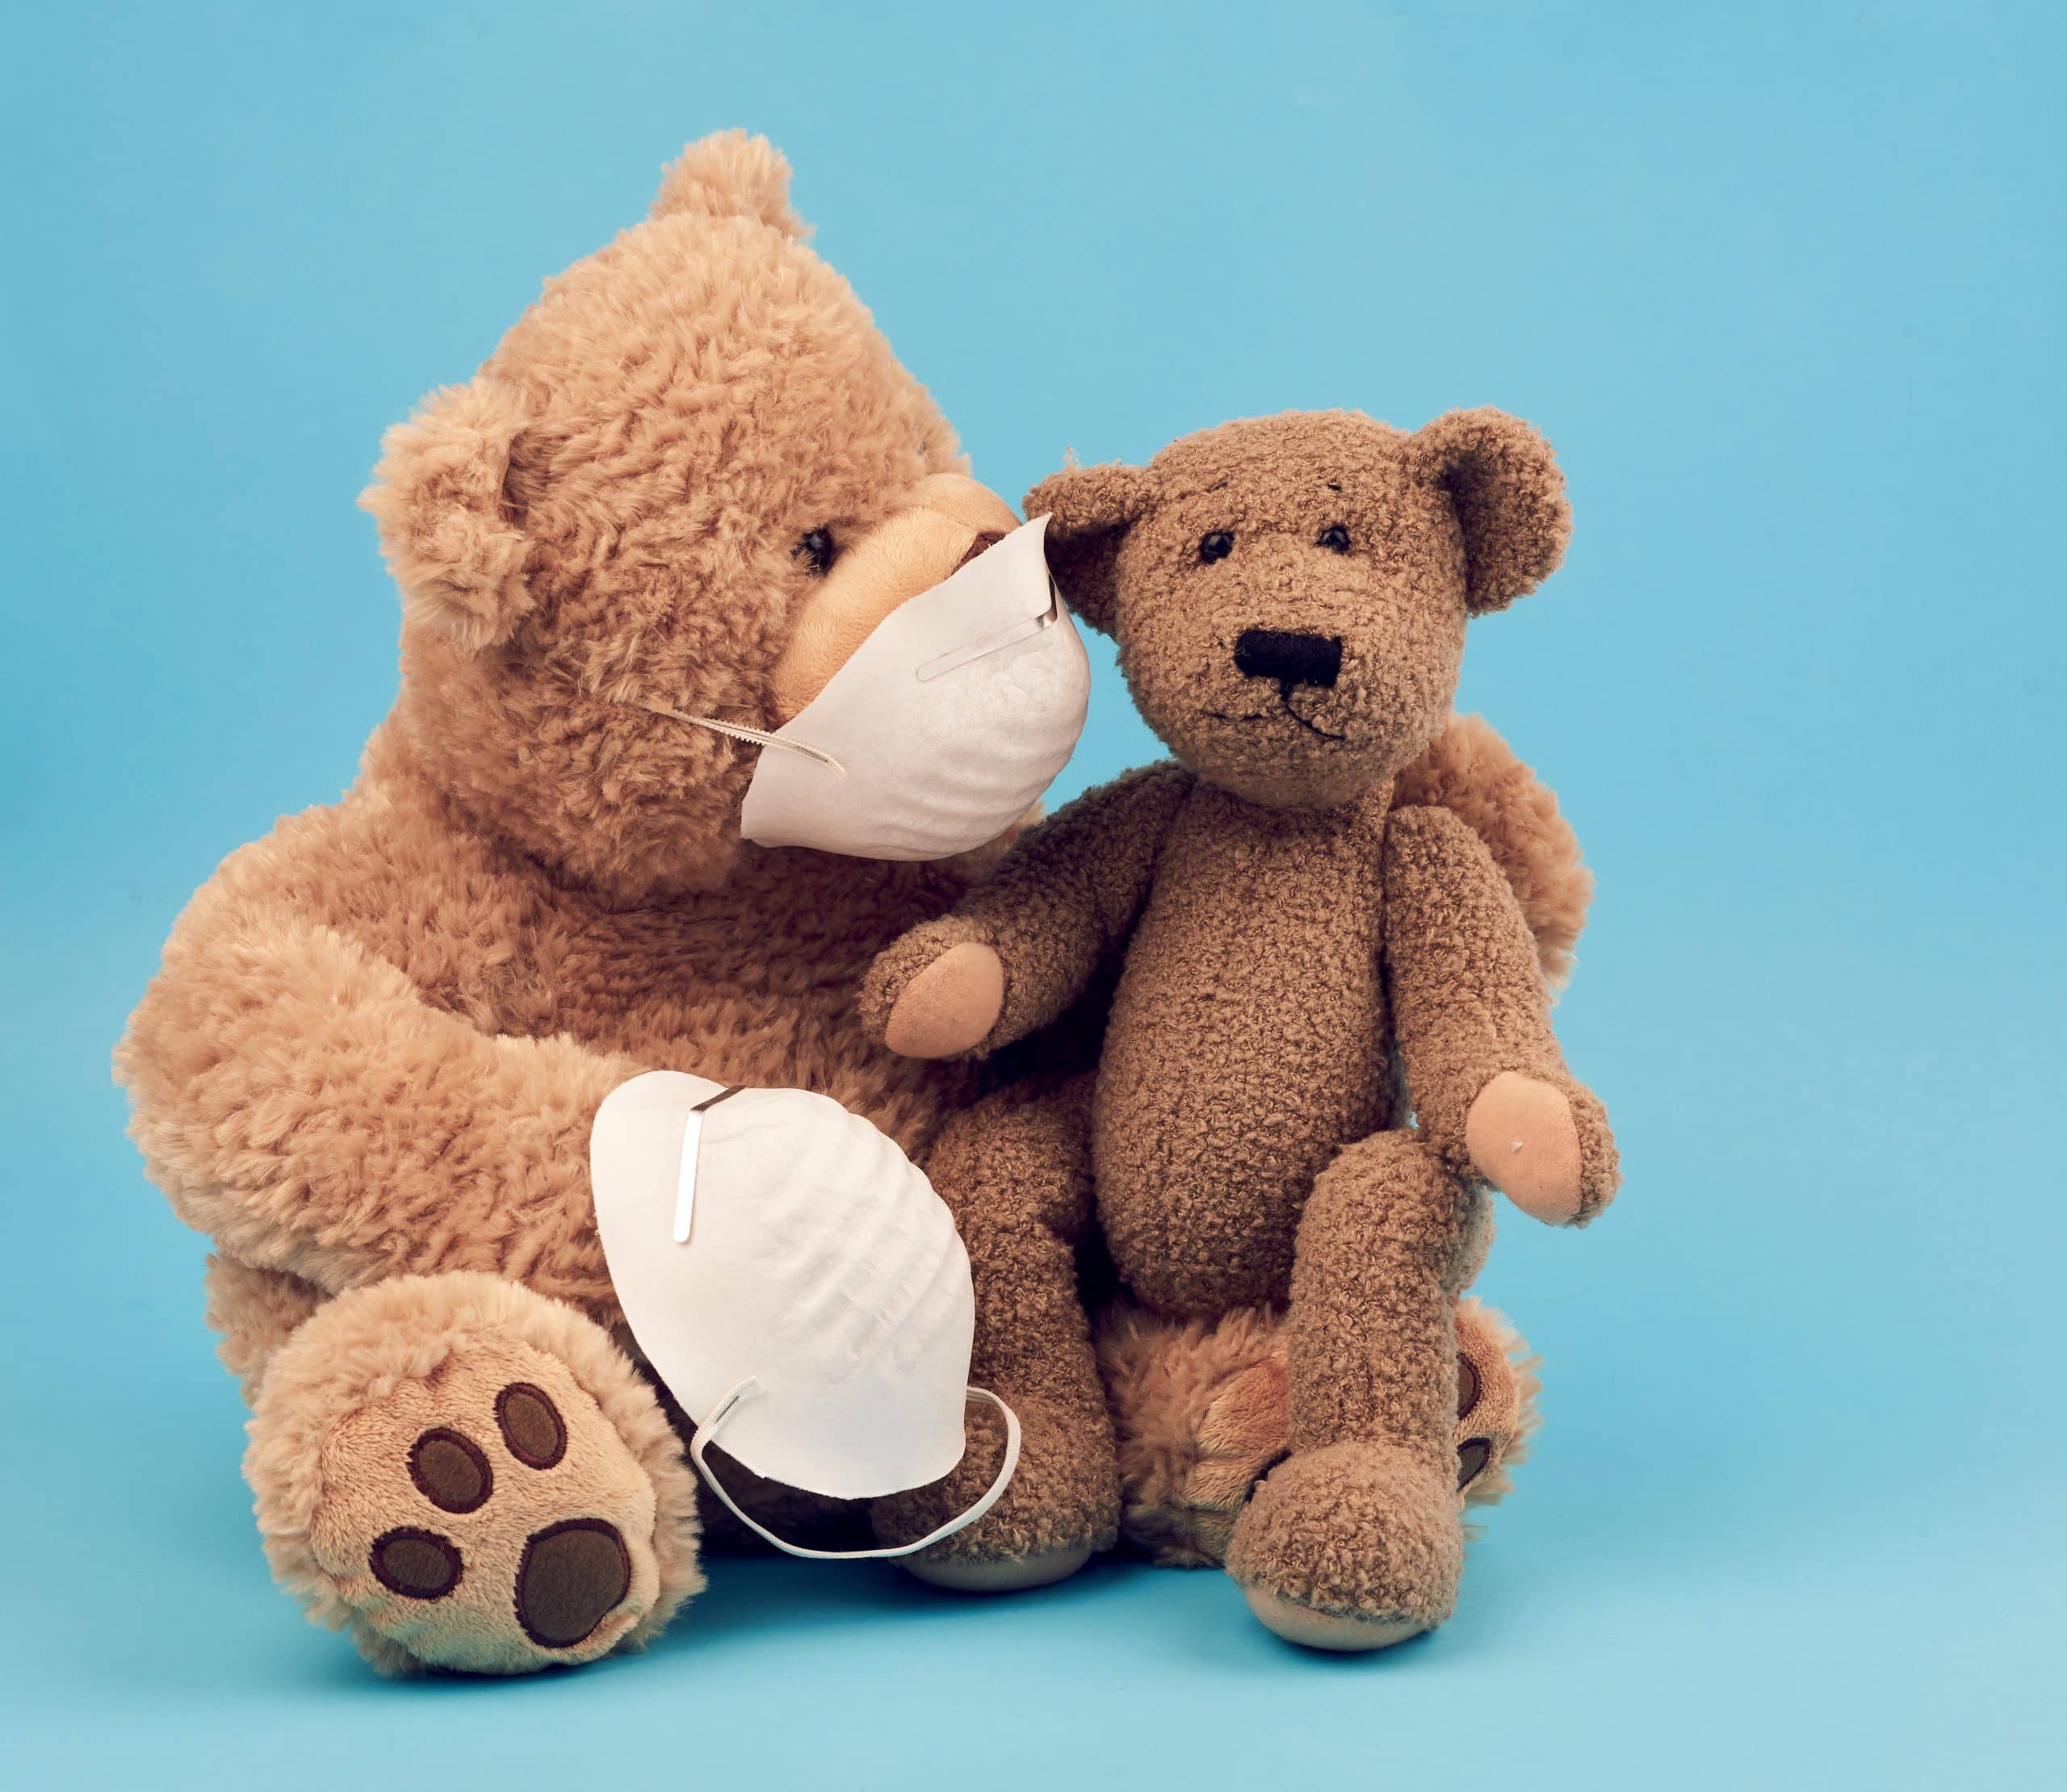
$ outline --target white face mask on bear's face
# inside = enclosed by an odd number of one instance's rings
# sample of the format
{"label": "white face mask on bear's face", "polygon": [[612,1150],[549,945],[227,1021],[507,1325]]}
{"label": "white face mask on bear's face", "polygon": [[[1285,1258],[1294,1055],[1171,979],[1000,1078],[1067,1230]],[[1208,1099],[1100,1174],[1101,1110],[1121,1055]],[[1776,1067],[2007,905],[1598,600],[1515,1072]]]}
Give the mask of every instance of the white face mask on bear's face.
{"label": "white face mask on bear's face", "polygon": [[[603,1100],[591,1131],[590,1161],[594,1207],[613,1287],[639,1348],[676,1400],[698,1421],[691,1456],[712,1490],[754,1531],[795,1555],[889,1556],[910,1554],[975,1522],[1000,1496],[1017,1466],[1020,1427],[1010,1409],[990,1392],[967,1386],[975,1308],[969,1261],[945,1204],[892,1140],[830,1098],[800,1090],[729,1089],[708,1079],[666,1070],[635,1076]],[[971,1397],[994,1405],[1006,1421],[1005,1458],[989,1489],[966,1511],[912,1543],[859,1551],[819,1551],[786,1543],[740,1509],[705,1459],[715,1442],[757,1476],[838,1498],[865,1499],[925,1485],[950,1473],[966,1451],[965,1403]]]}
{"label": "white face mask on bear's face", "polygon": [[1091,679],[1084,650],[1045,562],[1045,516],[1020,527],[942,582],[892,609],[803,710],[774,733],[655,707],[659,713],[762,746],[740,814],[743,838],[765,847],[798,847],[886,860],[947,859],[994,840],[1025,814],[1067,761],[1086,721]]}

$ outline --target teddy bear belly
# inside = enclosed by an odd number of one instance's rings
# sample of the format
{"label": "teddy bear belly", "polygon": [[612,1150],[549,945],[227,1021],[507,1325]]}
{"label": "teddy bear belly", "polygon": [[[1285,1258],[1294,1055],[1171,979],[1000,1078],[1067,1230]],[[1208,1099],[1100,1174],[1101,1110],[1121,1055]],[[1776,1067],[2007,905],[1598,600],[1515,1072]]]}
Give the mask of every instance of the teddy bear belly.
{"label": "teddy bear belly", "polygon": [[1093,1146],[1101,1219],[1117,1267],[1136,1295],[1165,1313],[1201,1316],[1287,1296],[1298,1219],[1314,1178],[1344,1145],[1391,1124],[1387,1017],[1379,962],[1380,890],[1364,854],[1324,849],[1235,855],[1166,855],[1166,871],[1193,875],[1161,885],[1136,932],[1113,1005],[1099,1072]]}

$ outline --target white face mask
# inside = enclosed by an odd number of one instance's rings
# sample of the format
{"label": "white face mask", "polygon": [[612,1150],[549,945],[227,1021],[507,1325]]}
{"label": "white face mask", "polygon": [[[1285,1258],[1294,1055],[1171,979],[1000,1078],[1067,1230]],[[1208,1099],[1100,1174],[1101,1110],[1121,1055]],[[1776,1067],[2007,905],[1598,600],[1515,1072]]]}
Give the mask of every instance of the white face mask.
{"label": "white face mask", "polygon": [[1043,557],[1046,517],[1021,526],[933,588],[908,599],[885,618],[805,708],[774,734],[708,718],[663,713],[763,747],[740,813],[743,837],[763,847],[792,846],[887,860],[937,860],[987,844],[1022,818],[1067,761],[1084,725],[1091,685],[1087,656]]}
{"label": "white face mask", "polygon": [[[975,1522],[1000,1496],[1018,1461],[1018,1421],[996,1396],[967,1385],[975,1308],[968,1259],[946,1206],[895,1142],[833,1099],[802,1090],[729,1090],[708,1079],[665,1070],[632,1078],[604,1099],[591,1131],[591,1179],[599,1230],[617,1299],[641,1350],[675,1398],[699,1421],[690,1453],[714,1493],[757,1533],[794,1555],[887,1556],[909,1554]],[[724,1450],[760,1476],[832,1497],[862,1499],[923,1486],[950,1473],[965,1451],[964,1409],[969,1396],[996,1405],[1007,1422],[1006,1458],[992,1486],[974,1506],[929,1535],[905,1545],[856,1551],[820,1551],[784,1543],[740,1509],[705,1459],[722,1432]]]}

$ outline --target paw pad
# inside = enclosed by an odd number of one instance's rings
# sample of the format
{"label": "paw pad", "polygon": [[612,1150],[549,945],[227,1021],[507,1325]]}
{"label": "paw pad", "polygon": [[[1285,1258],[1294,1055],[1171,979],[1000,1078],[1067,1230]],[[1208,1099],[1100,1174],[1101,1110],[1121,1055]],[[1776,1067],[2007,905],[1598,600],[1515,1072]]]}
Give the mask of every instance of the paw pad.
{"label": "paw pad", "polygon": [[432,1601],[442,1598],[459,1584],[464,1568],[458,1547],[438,1534],[405,1526],[384,1533],[372,1546],[370,1566],[375,1576],[389,1590],[411,1599]]}
{"label": "paw pad", "polygon": [[1493,1451],[1492,1439],[1485,1438],[1471,1438],[1457,1447],[1458,1468],[1457,1487],[1460,1492],[1469,1487],[1485,1470],[1491,1460]]}
{"label": "paw pad", "polygon": [[535,1533],[527,1542],[518,1576],[515,1600],[518,1618],[526,1635],[543,1648],[565,1648],[582,1642],[623,1598],[630,1587],[632,1564],[617,1528],[601,1519],[566,1520]]}
{"label": "paw pad", "polygon": [[[1470,1437],[1457,1445],[1457,1489],[1464,1491],[1485,1472],[1494,1455],[1494,1441],[1489,1437]],[[1460,1354],[1457,1362],[1458,1393],[1456,1417],[1461,1421],[1469,1417],[1480,1403],[1483,1388],[1479,1371],[1469,1358]]]}
{"label": "paw pad", "polygon": [[[525,1543],[513,1593],[516,1617],[526,1635],[540,1648],[563,1651],[582,1643],[628,1596],[633,1577],[632,1558],[617,1526],[600,1518],[584,1517],[550,1524],[532,1533]],[[472,1438],[447,1425],[419,1434],[408,1452],[409,1478],[426,1499],[442,1511],[462,1515],[480,1510],[495,1493],[496,1474],[486,1453]],[[369,1552],[370,1571],[388,1591],[413,1601],[436,1601],[451,1593],[466,1573],[459,1545],[437,1532],[413,1526],[388,1530],[375,1540]],[[541,1473],[559,1466],[568,1453],[568,1429],[558,1409],[544,1391],[530,1382],[513,1382],[502,1388],[493,1405],[502,1446],[518,1464]]]}
{"label": "paw pad", "polygon": [[409,1464],[411,1478],[424,1496],[441,1509],[458,1514],[474,1511],[485,1503],[493,1489],[493,1474],[483,1452],[467,1438],[458,1432],[442,1426],[422,1433],[411,1449]]}
{"label": "paw pad", "polygon": [[564,1421],[549,1397],[539,1388],[528,1383],[513,1383],[501,1390],[496,1401],[497,1416],[506,1447],[518,1461],[537,1471],[556,1467],[565,1453],[567,1438]]}

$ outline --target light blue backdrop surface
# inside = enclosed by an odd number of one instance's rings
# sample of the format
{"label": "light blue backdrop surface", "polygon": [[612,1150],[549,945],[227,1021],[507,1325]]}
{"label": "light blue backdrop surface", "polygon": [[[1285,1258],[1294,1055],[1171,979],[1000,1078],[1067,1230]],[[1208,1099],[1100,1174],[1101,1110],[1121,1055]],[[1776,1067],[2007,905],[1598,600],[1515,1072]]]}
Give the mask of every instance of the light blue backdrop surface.
{"label": "light blue backdrop surface", "polygon": [[[2061,1603],[2062,913],[2062,26],[2050,6],[1044,7],[1037,9],[412,4],[19,9],[5,28],[0,353],[6,1227],[0,1265],[0,1775],[11,1785],[1089,1786],[1939,1786],[2048,1776]],[[1015,496],[1063,457],[1133,458],[1231,415],[1349,404],[1411,425],[1453,405],[1495,402],[1537,421],[1562,451],[1579,519],[1570,563],[1544,594],[1474,631],[1464,690],[1562,792],[1602,883],[1562,1034],[1616,1116],[1629,1178],[1621,1204],[1583,1237],[1508,1224],[1485,1283],[1547,1360],[1541,1445],[1474,1555],[1461,1615],[1437,1637],[1375,1660],[1314,1659],[1263,1635],[1224,1578],[1112,1566],[1012,1604],[936,1598],[884,1568],[719,1563],[711,1593],[650,1655],[526,1683],[382,1685],[270,1588],[237,1469],[242,1409],[199,1325],[199,1259],[124,1142],[107,1054],[179,904],[226,850],[342,786],[393,689],[394,601],[354,500],[384,425],[475,364],[547,275],[642,214],[664,157],[735,122],[769,132],[793,157],[799,209],[962,431],[979,475]],[[1092,724],[1060,794],[1153,755],[1105,661]]]}

